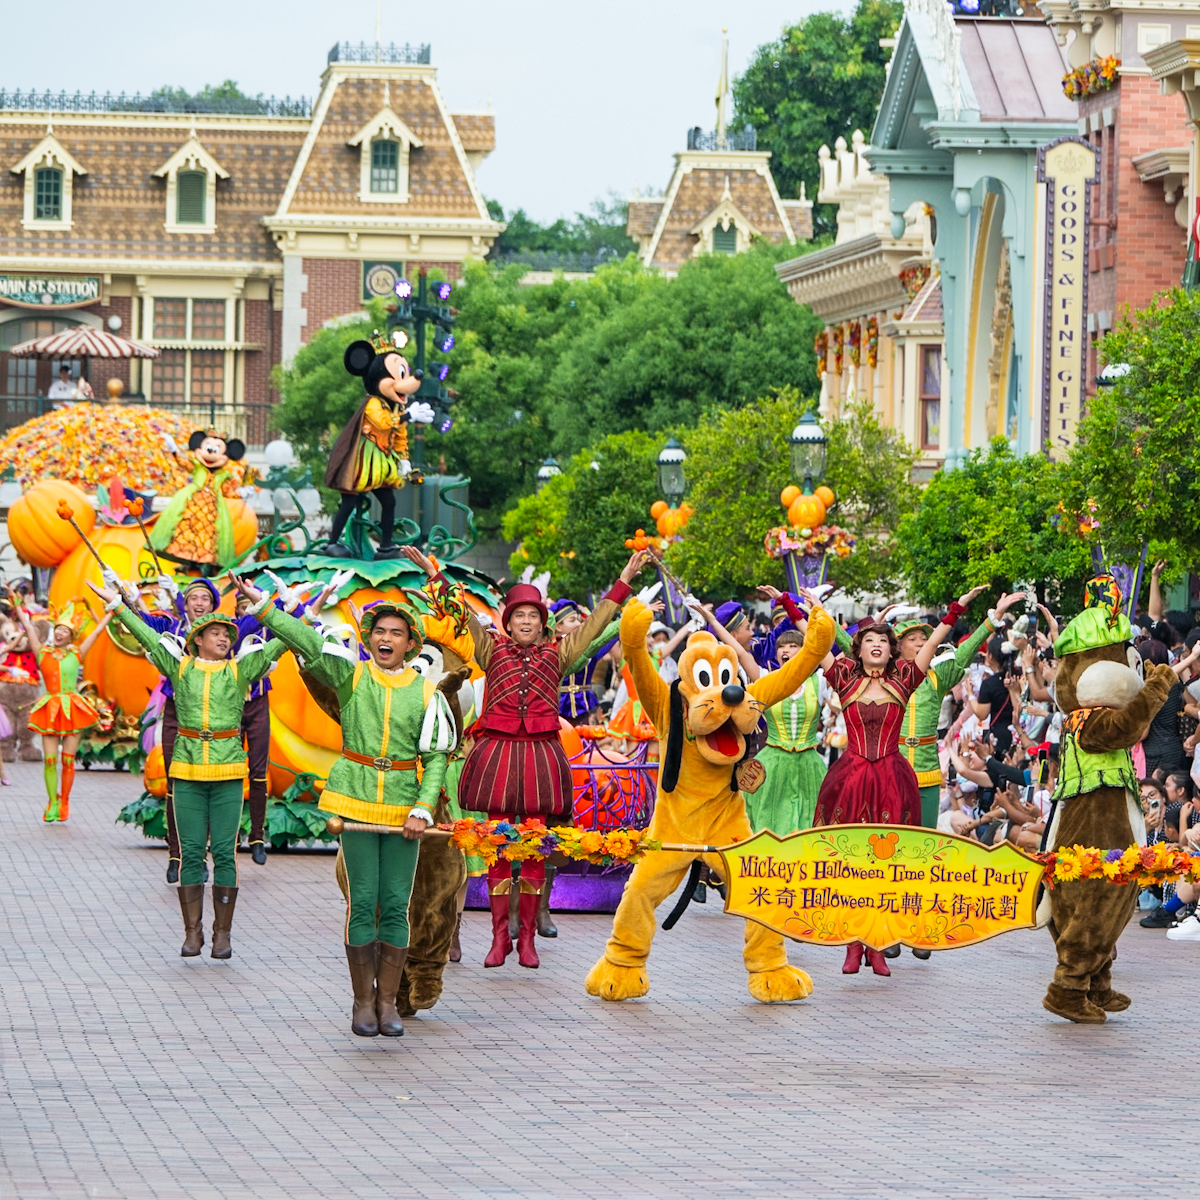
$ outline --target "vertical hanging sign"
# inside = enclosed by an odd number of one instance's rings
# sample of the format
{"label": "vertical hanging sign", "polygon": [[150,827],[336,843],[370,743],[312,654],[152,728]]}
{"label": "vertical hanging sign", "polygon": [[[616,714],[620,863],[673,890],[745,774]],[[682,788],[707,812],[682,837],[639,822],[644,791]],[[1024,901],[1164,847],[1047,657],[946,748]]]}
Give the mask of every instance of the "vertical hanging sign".
{"label": "vertical hanging sign", "polygon": [[1043,451],[1053,458],[1062,458],[1070,448],[1086,395],[1086,374],[1088,343],[1087,302],[1091,185],[1099,182],[1099,151],[1080,138],[1064,138],[1039,148],[1037,180],[1046,186],[1041,438]]}

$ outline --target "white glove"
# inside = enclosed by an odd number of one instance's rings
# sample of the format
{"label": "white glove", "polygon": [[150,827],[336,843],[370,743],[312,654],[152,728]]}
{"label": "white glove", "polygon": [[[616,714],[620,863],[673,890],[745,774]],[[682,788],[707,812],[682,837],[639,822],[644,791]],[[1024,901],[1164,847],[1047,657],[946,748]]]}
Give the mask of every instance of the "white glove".
{"label": "white glove", "polygon": [[179,587],[174,578],[166,574],[160,574],[157,579],[158,584],[167,594],[172,600],[179,596],[180,591]]}
{"label": "white glove", "polygon": [[247,501],[256,494],[259,489],[253,485],[248,485],[237,488],[237,492],[238,496]]}
{"label": "white glove", "polygon": [[409,420],[416,423],[431,424],[434,420],[434,408],[426,402],[417,401],[410,403],[407,407],[406,412]]}
{"label": "white glove", "polygon": [[647,605],[654,601],[662,589],[662,582],[659,581],[640,590],[637,594],[637,598],[642,604]]}
{"label": "white glove", "polygon": [[284,606],[285,611],[291,613],[299,609],[303,606],[304,599],[301,593],[285,584],[275,573],[269,570],[264,570],[264,574],[271,580]]}
{"label": "white glove", "polygon": [[172,436],[168,433],[162,433],[163,442],[170,453],[175,454],[179,452],[179,448]]}
{"label": "white glove", "polygon": [[401,470],[401,474],[407,476],[411,470],[411,465],[408,459],[402,459],[400,464]]}

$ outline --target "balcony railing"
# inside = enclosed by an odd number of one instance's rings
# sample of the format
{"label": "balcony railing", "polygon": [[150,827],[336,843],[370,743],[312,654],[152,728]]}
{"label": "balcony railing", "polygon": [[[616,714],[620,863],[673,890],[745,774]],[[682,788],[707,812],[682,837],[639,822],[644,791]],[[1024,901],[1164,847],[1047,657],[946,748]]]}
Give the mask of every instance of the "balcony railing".
{"label": "balcony railing", "polygon": [[[270,419],[275,407],[271,403],[254,402],[230,405],[199,402],[188,404],[173,401],[149,400],[138,394],[125,394],[119,403],[128,406],[146,405],[176,414],[183,421],[199,429],[214,427],[229,435],[241,438],[248,446],[257,447],[271,440]],[[0,395],[0,436],[34,418],[51,411],[55,403],[43,396]],[[106,403],[99,398],[91,401],[70,401],[65,403],[90,403],[100,405]]]}
{"label": "balcony railing", "polygon": [[726,131],[722,134],[718,131],[705,132],[699,126],[689,129],[687,136],[687,150],[692,151],[755,151],[757,147],[757,134],[753,126],[747,124],[742,131]]}
{"label": "balcony railing", "polygon": [[429,44],[413,46],[407,43],[403,45],[359,42],[359,43],[341,42],[333,46],[328,55],[327,63],[376,63],[413,65],[430,63],[431,48]]}
{"label": "balcony railing", "polygon": [[229,115],[255,115],[285,117],[308,117],[311,113],[311,103],[307,98],[243,97],[184,97],[167,94],[140,95],[83,93],[0,90],[0,111],[70,112],[206,113]]}

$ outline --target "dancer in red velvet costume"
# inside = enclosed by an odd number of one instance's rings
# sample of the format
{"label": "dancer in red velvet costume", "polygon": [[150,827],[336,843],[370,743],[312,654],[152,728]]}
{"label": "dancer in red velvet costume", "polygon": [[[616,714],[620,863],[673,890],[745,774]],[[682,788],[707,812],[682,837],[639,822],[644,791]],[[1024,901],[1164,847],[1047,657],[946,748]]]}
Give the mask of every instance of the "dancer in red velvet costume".
{"label": "dancer in red velvet costume", "polygon": [[[629,585],[650,558],[647,551],[634,553],[618,580],[585,621],[564,638],[546,637],[547,607],[539,590],[531,584],[517,584],[506,595],[500,623],[503,632],[485,631],[473,617],[468,622],[475,644],[475,659],[487,674],[483,712],[470,731],[475,741],[465,761],[459,783],[459,803],[464,810],[486,811],[490,818],[518,822],[530,816],[551,825],[571,822],[573,794],[570,769],[559,738],[559,688],[565,673],[610,621],[630,594]],[[544,859],[523,861],[520,876],[518,955],[521,966],[535,968],[540,965],[534,943],[536,917],[545,871]],[[488,888],[493,927],[493,942],[484,966],[501,966],[513,948],[508,928],[511,863],[502,857],[488,870]]]}
{"label": "dancer in red velvet costume", "polygon": [[[937,648],[982,588],[977,588],[953,603],[914,661],[901,658],[893,628],[881,622],[863,623],[854,637],[850,653],[835,659],[831,653],[822,664],[827,684],[838,694],[844,714],[848,745],[826,775],[819,792],[814,820],[814,826],[857,823],[921,825],[920,793],[914,769],[899,752],[899,735],[909,698],[924,679]],[[882,952],[855,941],[848,946],[843,973],[858,973],[864,953],[877,975],[891,975]]]}

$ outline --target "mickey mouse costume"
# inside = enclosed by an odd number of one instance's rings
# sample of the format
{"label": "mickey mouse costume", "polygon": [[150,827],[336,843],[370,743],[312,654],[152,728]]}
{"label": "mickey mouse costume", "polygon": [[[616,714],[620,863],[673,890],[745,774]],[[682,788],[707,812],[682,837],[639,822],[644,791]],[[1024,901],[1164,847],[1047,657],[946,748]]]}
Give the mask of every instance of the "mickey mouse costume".
{"label": "mickey mouse costume", "polygon": [[240,462],[246,450],[240,439],[226,437],[210,429],[194,431],[188,441],[189,460],[168,437],[168,449],[192,469],[192,480],[173,496],[151,531],[150,540],[154,549],[176,561],[201,565],[230,565],[236,556],[232,520],[225,499],[235,495],[244,475]]}
{"label": "mickey mouse costume", "polygon": [[343,354],[346,371],[363,379],[366,395],[350,422],[342,429],[330,453],[324,479],[325,485],[342,493],[342,499],[333,521],[328,543],[317,552],[333,557],[349,558],[353,552],[339,540],[363,492],[374,492],[382,508],[380,544],[375,558],[398,557],[400,549],[392,544],[396,491],[406,485],[411,471],[406,424],[411,420],[429,424],[433,418],[433,410],[424,402],[408,403],[422,384],[394,343],[376,334],[373,341],[362,340],[351,343]]}

